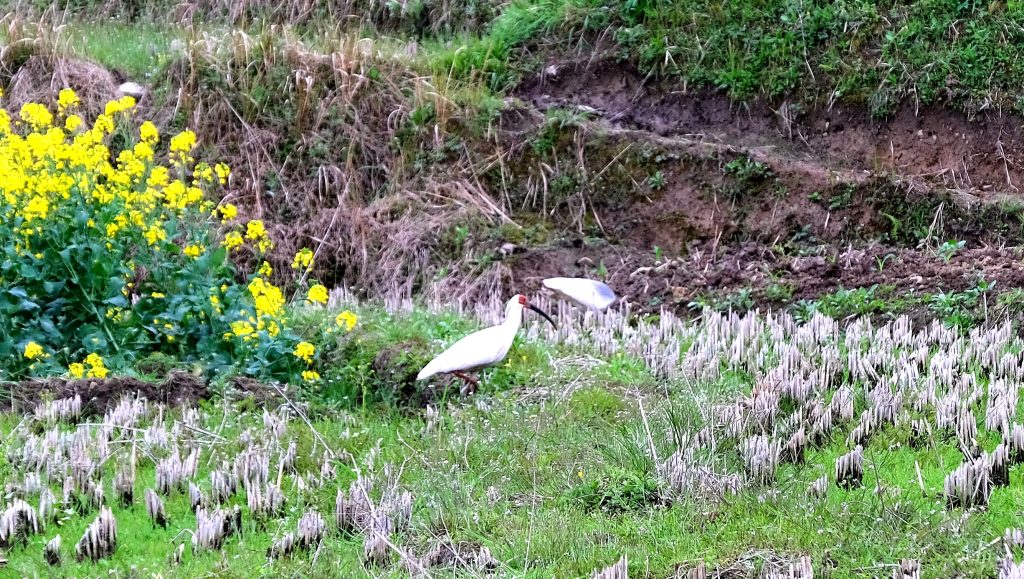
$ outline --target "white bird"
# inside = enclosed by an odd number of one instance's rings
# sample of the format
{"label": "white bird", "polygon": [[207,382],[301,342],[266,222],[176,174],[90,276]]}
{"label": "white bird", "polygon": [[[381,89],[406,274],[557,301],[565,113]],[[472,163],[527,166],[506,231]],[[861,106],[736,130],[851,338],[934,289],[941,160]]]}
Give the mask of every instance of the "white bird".
{"label": "white bird", "polygon": [[518,294],[508,301],[505,310],[505,318],[502,323],[470,334],[459,340],[425,366],[417,376],[417,380],[423,380],[438,374],[452,374],[462,379],[466,384],[463,392],[473,392],[478,383],[469,373],[497,364],[505,358],[522,323],[524,307],[530,309],[542,316],[557,329],[556,325],[549,315],[530,303],[525,295]]}
{"label": "white bird", "polygon": [[557,277],[543,280],[543,286],[551,290],[582,308],[599,311],[603,311],[615,302],[617,297],[613,290],[604,283],[590,279]]}

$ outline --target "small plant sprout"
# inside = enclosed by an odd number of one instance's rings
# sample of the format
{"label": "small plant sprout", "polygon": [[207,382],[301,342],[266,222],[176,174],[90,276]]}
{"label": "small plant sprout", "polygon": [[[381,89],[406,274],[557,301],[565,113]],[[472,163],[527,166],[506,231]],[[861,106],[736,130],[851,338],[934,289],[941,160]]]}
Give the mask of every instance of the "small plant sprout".
{"label": "small plant sprout", "polygon": [[877,271],[882,272],[889,261],[896,259],[896,255],[893,253],[888,253],[882,256],[876,256],[875,259]]}
{"label": "small plant sprout", "polygon": [[952,240],[942,243],[937,249],[939,256],[947,263],[951,260],[953,256],[965,247],[965,241],[961,240],[959,241]]}
{"label": "small plant sprout", "polygon": [[666,181],[665,175],[662,171],[658,170],[647,178],[647,183],[650,188],[655,191],[660,191],[665,187]]}

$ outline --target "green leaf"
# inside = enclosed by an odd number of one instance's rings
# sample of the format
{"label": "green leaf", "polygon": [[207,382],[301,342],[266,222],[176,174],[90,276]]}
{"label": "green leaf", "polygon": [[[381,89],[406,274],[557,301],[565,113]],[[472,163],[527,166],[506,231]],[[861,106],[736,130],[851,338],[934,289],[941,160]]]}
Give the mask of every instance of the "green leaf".
{"label": "green leaf", "polygon": [[32,311],[40,309],[40,306],[36,302],[29,300],[21,300],[18,307],[18,311]]}
{"label": "green leaf", "polygon": [[56,338],[60,337],[61,333],[53,322],[49,317],[41,317],[39,320],[39,324],[44,333],[51,337]]}
{"label": "green leaf", "polygon": [[124,308],[128,307],[129,303],[127,298],[121,294],[116,295],[103,301],[103,303],[109,305],[117,307]]}

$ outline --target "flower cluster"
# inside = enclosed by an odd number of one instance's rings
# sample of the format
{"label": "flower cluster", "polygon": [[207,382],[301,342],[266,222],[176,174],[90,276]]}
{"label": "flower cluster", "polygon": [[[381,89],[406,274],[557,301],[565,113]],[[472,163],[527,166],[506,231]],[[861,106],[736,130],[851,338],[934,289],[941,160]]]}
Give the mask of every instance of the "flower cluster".
{"label": "flower cluster", "polygon": [[[261,255],[274,246],[262,220],[237,223],[238,209],[231,203],[215,204],[208,193],[229,183],[231,169],[223,163],[196,162],[198,136],[188,129],[165,139],[151,121],[134,122],[135,101],[128,96],[111,102],[91,123],[77,113],[81,101],[72,89],[60,90],[54,110],[41,103],[26,103],[14,114],[0,106],[0,220],[0,334],[7,337],[0,345],[0,378],[63,373],[75,378],[100,378],[131,367],[135,360],[156,351],[205,366],[211,371],[238,372],[287,380],[305,378],[315,373],[313,355],[288,328],[284,292],[271,283],[269,265],[239,285],[229,251],[248,243]],[[326,301],[326,290],[314,287],[307,296],[313,301]]]}

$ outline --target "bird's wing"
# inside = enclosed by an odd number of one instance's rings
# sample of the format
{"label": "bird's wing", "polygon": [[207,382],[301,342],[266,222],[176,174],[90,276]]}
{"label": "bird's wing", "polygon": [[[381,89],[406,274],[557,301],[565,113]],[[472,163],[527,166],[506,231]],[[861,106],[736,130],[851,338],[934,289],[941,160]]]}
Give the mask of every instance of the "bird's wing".
{"label": "bird's wing", "polygon": [[544,286],[561,294],[580,305],[601,310],[605,309],[615,301],[616,295],[606,284],[592,280],[580,278],[550,278],[543,281]]}
{"label": "bird's wing", "polygon": [[507,339],[501,326],[494,326],[468,335],[460,339],[425,366],[418,375],[416,379],[421,380],[437,374],[458,371],[471,370],[481,367],[491,365],[503,359],[511,345],[511,339]]}

